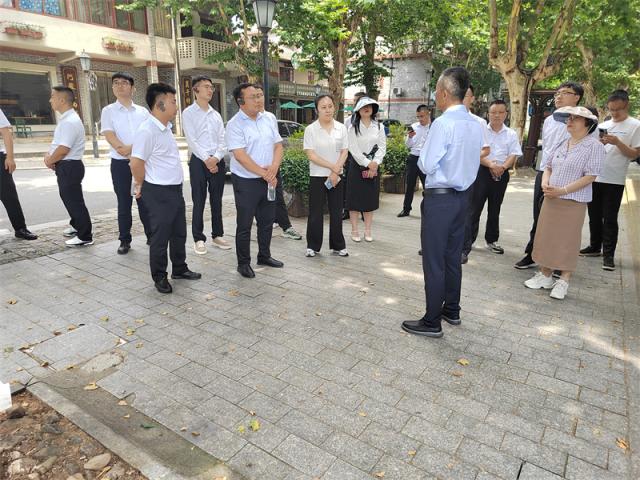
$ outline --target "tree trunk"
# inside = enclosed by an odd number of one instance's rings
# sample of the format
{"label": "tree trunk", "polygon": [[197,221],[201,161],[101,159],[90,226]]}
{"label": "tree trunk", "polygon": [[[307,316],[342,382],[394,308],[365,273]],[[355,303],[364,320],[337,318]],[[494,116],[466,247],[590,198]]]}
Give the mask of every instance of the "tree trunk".
{"label": "tree trunk", "polygon": [[510,127],[514,129],[518,135],[519,140],[523,139],[526,120],[527,116],[528,100],[529,94],[532,87],[530,78],[517,69],[506,72],[501,72],[508,88],[510,101]]}
{"label": "tree trunk", "polygon": [[343,121],[344,117],[344,112],[342,107],[344,86],[344,78],[346,70],[348,42],[340,41],[334,41],[332,45],[333,61],[333,68],[328,78],[328,82],[330,91],[335,103],[339,107],[338,114],[338,121]]}
{"label": "tree trunk", "polygon": [[576,45],[581,54],[582,66],[586,76],[586,78],[583,83],[584,93],[584,104],[587,106],[592,106],[598,108],[598,113],[601,118],[605,113],[598,107],[597,96],[594,86],[593,64],[595,56],[593,50],[585,45],[582,40],[577,40]]}

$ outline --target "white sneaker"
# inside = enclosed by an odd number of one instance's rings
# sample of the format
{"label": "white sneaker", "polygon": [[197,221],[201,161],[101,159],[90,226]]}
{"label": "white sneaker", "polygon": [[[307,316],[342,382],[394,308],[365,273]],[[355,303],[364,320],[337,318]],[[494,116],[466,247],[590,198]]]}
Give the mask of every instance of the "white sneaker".
{"label": "white sneaker", "polygon": [[534,275],[535,276],[524,282],[524,284],[527,288],[534,289],[550,289],[554,287],[555,281],[552,276],[547,277],[540,272],[538,272]]}
{"label": "white sneaker", "polygon": [[76,236],[77,232],[77,230],[72,227],[68,227],[67,229],[63,230],[63,235],[64,237],[68,237],[70,238]]}
{"label": "white sneaker", "polygon": [[230,243],[226,241],[223,237],[216,237],[212,239],[212,243],[219,248],[223,250],[230,250],[232,247]]}
{"label": "white sneaker", "polygon": [[93,240],[87,241],[82,240],[78,238],[80,237],[75,236],[72,239],[65,241],[66,246],[69,247],[75,247],[92,245],[94,243]]}
{"label": "white sneaker", "polygon": [[568,282],[562,279],[558,279],[555,284],[550,294],[550,297],[555,299],[562,300],[564,299],[567,293],[568,289]]}
{"label": "white sneaker", "polygon": [[333,250],[333,253],[340,256],[345,257],[349,256],[347,249],[345,248],[346,249],[338,250]]}
{"label": "white sneaker", "polygon": [[196,241],[194,245],[194,250],[196,254],[203,255],[207,253],[207,250],[206,245],[204,241]]}
{"label": "white sneaker", "polygon": [[312,249],[307,248],[306,251],[305,256],[308,257],[314,257],[316,256],[316,252]]}

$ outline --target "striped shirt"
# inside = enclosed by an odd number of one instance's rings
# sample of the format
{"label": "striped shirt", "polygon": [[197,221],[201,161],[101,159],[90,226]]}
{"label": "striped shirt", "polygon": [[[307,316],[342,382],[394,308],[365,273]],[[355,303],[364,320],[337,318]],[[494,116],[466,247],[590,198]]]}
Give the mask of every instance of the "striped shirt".
{"label": "striped shirt", "polygon": [[[546,166],[551,172],[549,182],[550,186],[562,188],[576,181],[585,176],[598,176],[602,169],[606,153],[603,145],[592,136],[588,136],[569,149],[569,139],[562,141],[553,151],[547,159]],[[589,203],[592,199],[592,185],[590,184],[579,190],[559,197],[582,203]]]}

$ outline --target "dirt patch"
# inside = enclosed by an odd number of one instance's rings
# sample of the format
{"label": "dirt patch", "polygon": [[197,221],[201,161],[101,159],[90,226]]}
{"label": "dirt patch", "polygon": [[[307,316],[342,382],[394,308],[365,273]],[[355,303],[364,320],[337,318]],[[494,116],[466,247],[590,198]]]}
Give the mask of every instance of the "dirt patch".
{"label": "dirt patch", "polygon": [[[145,480],[145,476],[127,464],[46,404],[26,391],[13,396],[14,409],[0,414],[0,478],[10,480]],[[85,466],[95,468],[90,471]]]}

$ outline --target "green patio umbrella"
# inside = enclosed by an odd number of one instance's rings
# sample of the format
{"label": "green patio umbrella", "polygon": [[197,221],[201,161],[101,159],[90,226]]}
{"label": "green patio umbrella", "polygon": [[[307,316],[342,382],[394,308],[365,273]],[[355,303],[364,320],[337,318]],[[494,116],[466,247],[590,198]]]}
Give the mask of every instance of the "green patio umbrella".
{"label": "green patio umbrella", "polygon": [[303,107],[291,101],[285,103],[280,106],[281,109],[302,109]]}
{"label": "green patio umbrella", "polygon": [[302,108],[315,108],[315,104],[314,102],[310,102],[310,103],[302,105]]}

